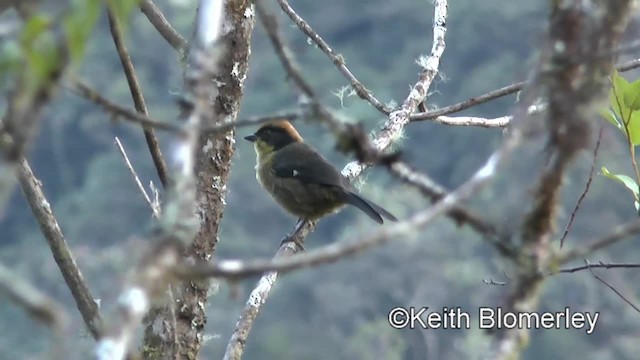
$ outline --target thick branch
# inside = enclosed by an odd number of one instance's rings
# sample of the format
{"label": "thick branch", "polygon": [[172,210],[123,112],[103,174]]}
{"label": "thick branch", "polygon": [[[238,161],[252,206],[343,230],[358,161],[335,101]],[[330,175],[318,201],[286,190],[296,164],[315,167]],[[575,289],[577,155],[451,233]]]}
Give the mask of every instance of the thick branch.
{"label": "thick branch", "polygon": [[18,164],[17,175],[21,187],[45,238],[52,252],[54,258],[71,292],[86,325],[93,337],[97,339],[100,335],[102,322],[98,307],[80,271],[55,217],[50,205],[43,192],[40,181],[36,179],[26,159],[21,159]]}

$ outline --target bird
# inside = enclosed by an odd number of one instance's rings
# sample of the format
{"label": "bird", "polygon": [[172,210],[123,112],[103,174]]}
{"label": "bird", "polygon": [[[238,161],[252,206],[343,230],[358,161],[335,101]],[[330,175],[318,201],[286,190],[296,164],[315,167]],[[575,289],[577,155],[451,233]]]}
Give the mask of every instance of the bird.
{"label": "bird", "polygon": [[397,221],[396,217],[380,206],[358,194],[345,177],[311,145],[307,144],[288,120],[275,120],[264,124],[254,133],[243,138],[253,143],[256,154],[256,177],[261,186],[267,191],[276,202],[288,212],[298,217],[298,221],[294,229],[284,241],[297,232],[306,220],[316,220],[338,211],[346,205],[353,205],[381,225],[385,218],[391,221]]}

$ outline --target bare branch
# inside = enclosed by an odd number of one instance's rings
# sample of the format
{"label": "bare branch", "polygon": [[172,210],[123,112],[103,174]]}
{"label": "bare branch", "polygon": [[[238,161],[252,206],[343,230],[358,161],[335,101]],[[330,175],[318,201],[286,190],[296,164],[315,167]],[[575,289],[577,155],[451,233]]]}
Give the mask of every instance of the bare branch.
{"label": "bare branch", "polygon": [[599,276],[594,272],[587,259],[585,259],[585,263],[587,267],[590,272],[594,277],[595,278],[603,284],[610,289],[623,300],[633,308],[636,312],[640,313],[640,308],[639,308],[625,296],[621,293],[613,286]]}
{"label": "bare branch", "polygon": [[459,117],[439,116],[430,120],[434,121],[433,122],[446,125],[457,126],[470,126],[490,128],[503,128],[508,126],[512,118],[511,116],[504,116],[496,118],[489,119],[485,118],[473,117],[465,117],[463,116]]}
{"label": "bare branch", "polygon": [[26,159],[21,159],[18,164],[17,175],[21,187],[44,236],[48,243],[54,258],[71,292],[86,325],[93,337],[97,339],[101,334],[102,321],[98,307],[77,265],[75,258],[67,244],[49,203],[43,193],[40,181],[36,179]]}
{"label": "bare branch", "polygon": [[5,266],[4,264],[0,263],[0,295],[4,294],[25,310],[32,317],[50,327],[55,331],[60,332],[64,331],[68,324],[68,315],[63,306],[15,273]]}
{"label": "bare branch", "polygon": [[[69,83],[70,90],[86,99],[95,103],[114,116],[129,122],[140,124],[146,127],[169,131],[183,137],[187,134],[186,128],[182,126],[168,122],[160,121],[151,118],[147,115],[123,107],[113,102],[102,95],[96,90],[92,88],[85,82],[79,79],[74,78]],[[285,119],[290,121],[294,121],[301,117],[300,112],[282,112],[271,115],[259,116],[255,116],[239,120],[223,122],[219,124],[207,125],[201,125],[199,131],[204,134],[211,135],[228,131],[237,127],[245,127],[258,125],[275,120]]]}
{"label": "bare branch", "polygon": [[583,266],[579,266],[557,270],[557,271],[549,273],[548,275],[552,275],[564,273],[573,273],[589,269],[597,268],[604,269],[635,269],[640,268],[640,264],[630,263],[607,263],[599,262],[595,264],[590,263]]}
{"label": "bare branch", "polygon": [[417,113],[411,114],[411,121],[418,121],[434,119],[445,115],[455,113],[492,100],[515,93],[523,89],[525,82],[518,82],[486,93],[469,99],[459,103],[447,106],[443,108],[426,112]]}
{"label": "bare branch", "polygon": [[555,262],[560,265],[579,259],[584,258],[596,251],[612,245],[626,239],[631,235],[634,235],[640,232],[640,220],[633,220],[617,227],[610,233],[601,238],[588,242],[588,245],[572,250],[561,256]]}
{"label": "bare branch", "polygon": [[188,43],[185,38],[181,35],[173,28],[159,8],[155,4],[152,0],[142,0],[140,3],[140,9],[160,34],[172,47],[181,52],[185,51],[188,47]]}
{"label": "bare branch", "polygon": [[601,124],[596,144],[593,153],[593,158],[590,170],[588,179],[584,190],[579,197],[577,202],[571,214],[563,234],[560,240],[560,248],[562,248],[564,244],[564,241],[568,234],[582,202],[585,198],[590,188],[593,177],[595,170],[595,166],[602,137],[604,127]]}
{"label": "bare branch", "polygon": [[102,107],[107,112],[120,119],[139,124],[145,127],[154,128],[160,130],[166,130],[184,135],[185,133],[183,128],[177,125],[152,119],[146,114],[125,108],[118,105],[103,96],[96,90],[92,88],[84,81],[73,77],[69,83],[70,89],[73,92]]}
{"label": "bare branch", "polygon": [[[125,44],[120,23],[116,16],[110,8],[108,8],[108,17],[111,34],[119,56],[129,87],[136,111],[148,116],[148,113],[140,85],[136,76],[134,67]],[[167,166],[163,157],[157,138],[153,129],[147,127],[143,127],[144,135],[159,178],[163,186],[167,187],[167,180],[168,173]]]}
{"label": "bare branch", "polygon": [[312,29],[307,22],[303,19],[292,9],[287,0],[277,0],[281,8],[298,27],[304,33],[325,53],[338,69],[343,76],[347,79],[352,87],[360,98],[367,101],[382,113],[386,115],[390,114],[391,110],[377,99],[351,72],[347,67],[343,56],[334,52],[315,30]]}
{"label": "bare branch", "polygon": [[317,99],[317,96],[311,85],[307,82],[295,61],[288,47],[285,43],[278,31],[278,26],[276,16],[270,13],[266,10],[262,1],[257,1],[255,4],[257,14],[271,42],[276,53],[288,76],[296,85],[301,91],[305,95],[309,98]]}
{"label": "bare branch", "polygon": [[[426,197],[433,201],[437,201],[446,196],[448,192],[428,176],[412,169],[404,162],[398,161],[390,164],[389,169],[390,172],[404,182],[415,187]],[[450,217],[458,224],[467,224],[490,241],[495,246],[502,252],[510,252],[510,249],[505,248],[505,245],[498,241],[492,240],[497,234],[497,230],[494,224],[489,223],[482,219],[477,215],[473,213],[461,206],[456,206],[446,214]]]}
{"label": "bare branch", "polygon": [[[415,113],[411,115],[411,121],[415,121],[432,120],[442,116],[462,111],[477,105],[491,101],[517,92],[523,89],[526,83],[527,82],[518,82],[495,90],[490,91],[486,93],[455,104],[438,109],[425,112]],[[640,59],[636,59],[616,65],[616,69],[621,72],[632,70],[640,67]]]}

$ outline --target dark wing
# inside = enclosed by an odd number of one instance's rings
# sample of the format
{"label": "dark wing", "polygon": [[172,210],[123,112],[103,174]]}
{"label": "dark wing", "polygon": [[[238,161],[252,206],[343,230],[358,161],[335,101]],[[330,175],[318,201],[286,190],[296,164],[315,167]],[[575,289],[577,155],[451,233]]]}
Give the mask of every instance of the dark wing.
{"label": "dark wing", "polygon": [[283,178],[295,178],[305,183],[323,185],[344,187],[346,182],[340,172],[331,164],[318,153],[308,145],[304,143],[293,143],[277,151],[273,161],[273,169],[276,176]]}

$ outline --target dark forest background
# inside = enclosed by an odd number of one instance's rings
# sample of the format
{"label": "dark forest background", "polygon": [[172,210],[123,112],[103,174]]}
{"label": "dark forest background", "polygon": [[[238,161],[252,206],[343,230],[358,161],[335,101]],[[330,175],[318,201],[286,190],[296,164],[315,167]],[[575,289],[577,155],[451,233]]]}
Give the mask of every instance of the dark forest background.
{"label": "dark forest background", "polygon": [[[387,311],[396,306],[459,307],[476,315],[478,306],[499,306],[506,288],[484,284],[483,280],[504,281],[510,270],[476,234],[443,218],[424,231],[401,241],[402,246],[391,245],[330,265],[284,275],[256,322],[248,342],[245,359],[480,359],[490,338],[475,326],[468,330],[396,330],[387,325]],[[114,137],[119,136],[143,182],[159,184],[139,126],[114,122],[94,105],[63,89],[45,112],[39,135],[28,156],[90,286],[104,307],[112,306],[128,269],[136,261],[152,222],[151,214],[114,145]],[[380,100],[394,104],[403,101],[420,68],[413,62],[431,49],[432,6],[427,1],[409,0],[294,1],[292,5],[347,61],[348,66]],[[431,108],[451,104],[525,78],[536,54],[546,18],[544,1],[459,0],[451,1],[446,46],[438,78],[426,103]],[[545,289],[540,311],[599,311],[601,315],[595,333],[588,336],[584,330],[534,330],[524,359],[637,359],[640,315],[587,272],[554,276]],[[251,145],[241,138],[255,129],[243,127],[237,131],[237,144],[216,258],[272,257],[283,235],[291,230],[296,220],[282,211],[259,186],[254,175],[255,156]],[[400,146],[409,162],[449,188],[459,185],[476,170],[501,140],[503,130],[445,126],[426,122],[410,123]],[[0,260],[73,310],[74,302],[21,192],[17,188],[4,213],[0,214]],[[133,12],[127,31],[127,41],[152,117],[171,122],[177,114],[175,95],[182,92],[182,71],[178,56],[139,12]],[[534,168],[540,166],[542,144],[530,143],[511,158],[494,183],[475,197],[471,206],[505,228],[516,227],[527,202]],[[296,108],[298,99],[261,27],[256,26],[240,118]],[[284,18],[279,22],[303,71],[328,104],[372,131],[385,119],[357,96],[335,96],[347,84],[328,59]],[[597,174],[565,245],[570,247],[637,216],[625,189]],[[131,106],[129,91],[108,30],[105,17],[90,37],[88,53],[81,67],[72,70],[119,104]],[[213,286],[207,312],[208,338],[200,358],[220,358],[245,300],[256,279],[248,279],[231,289],[224,281]],[[46,357],[48,331],[0,296],[0,359],[29,359]],[[396,184],[383,170],[371,169],[361,185],[362,192],[400,217],[425,206],[426,201],[411,189]],[[350,238],[376,225],[351,208],[322,221],[306,243],[307,248]],[[624,141],[614,128],[603,121],[605,128],[597,168],[604,164],[614,172],[630,172]],[[558,238],[588,177],[592,153],[584,151],[574,166],[565,189]],[[299,133],[340,167],[350,159],[335,152],[333,136],[316,123],[298,122]],[[192,34],[194,0],[165,0],[157,3],[182,34]],[[637,262],[638,244],[630,240],[591,257],[591,261]],[[638,294],[639,271],[617,270],[602,274],[631,300]],[[514,108],[515,95],[472,108],[463,114],[486,117],[504,116]],[[75,314],[79,350],[80,358],[87,358],[93,344],[79,316]],[[172,136],[159,132],[165,153],[171,154]],[[15,18],[12,10],[0,15],[0,22]],[[631,25],[628,36],[633,39],[635,24]]]}

